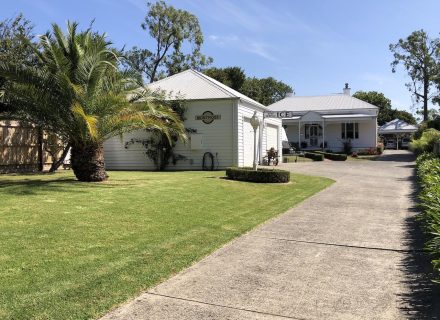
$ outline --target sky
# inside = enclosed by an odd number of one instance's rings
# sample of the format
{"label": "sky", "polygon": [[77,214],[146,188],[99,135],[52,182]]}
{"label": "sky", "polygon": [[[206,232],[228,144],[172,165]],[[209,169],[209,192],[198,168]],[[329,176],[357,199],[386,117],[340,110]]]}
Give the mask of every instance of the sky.
{"label": "sky", "polygon": [[[440,24],[438,17],[440,10],[440,0],[371,0],[367,1],[353,0],[168,0],[167,4],[189,11],[198,17],[204,36],[203,53],[214,58],[214,67],[238,66],[243,68],[248,76],[265,77],[271,76],[292,86],[297,95],[323,95],[342,92],[343,85],[348,82],[353,92],[360,90],[367,91],[373,90],[382,92],[392,101],[393,107],[410,111],[413,104],[410,93],[405,86],[409,79],[402,67],[392,74],[390,64],[393,58],[388,46],[409,35],[412,31],[424,29],[433,37],[439,36]],[[8,18],[21,12],[34,23],[36,33],[42,34],[49,29],[52,22],[65,26],[68,20],[78,21],[85,30],[94,18],[94,29],[107,34],[109,39],[119,48],[130,48],[135,45],[144,48],[151,48],[153,43],[146,32],[140,26],[147,12],[146,0],[1,0],[0,20]]]}

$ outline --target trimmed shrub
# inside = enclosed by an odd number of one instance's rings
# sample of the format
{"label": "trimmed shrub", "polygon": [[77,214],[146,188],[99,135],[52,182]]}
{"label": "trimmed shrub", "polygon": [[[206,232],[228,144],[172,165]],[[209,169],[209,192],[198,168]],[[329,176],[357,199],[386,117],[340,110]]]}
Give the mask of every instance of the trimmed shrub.
{"label": "trimmed shrub", "polygon": [[378,143],[376,147],[376,152],[379,156],[380,155],[383,153],[384,149],[384,144],[382,143]]}
{"label": "trimmed shrub", "polygon": [[285,170],[273,169],[259,168],[255,171],[251,168],[247,167],[239,168],[236,167],[226,168],[226,175],[229,179],[234,180],[254,182],[261,183],[286,183],[290,181],[290,172]]}
{"label": "trimmed shrub", "polygon": [[330,153],[321,151],[315,151],[316,154],[323,155],[324,157],[324,158],[335,161],[346,161],[347,159],[347,155],[345,154]]}
{"label": "trimmed shrub", "polygon": [[437,272],[436,277],[437,277],[436,281],[440,283],[440,158],[432,153],[424,153],[417,158],[417,174],[420,187],[419,196],[421,206],[423,211],[419,218],[423,224],[424,230],[429,237],[426,247],[432,255],[432,264]]}
{"label": "trimmed shrub", "polygon": [[315,153],[309,152],[305,152],[304,155],[305,157],[313,160],[314,161],[323,161],[324,159],[324,155],[322,154]]}

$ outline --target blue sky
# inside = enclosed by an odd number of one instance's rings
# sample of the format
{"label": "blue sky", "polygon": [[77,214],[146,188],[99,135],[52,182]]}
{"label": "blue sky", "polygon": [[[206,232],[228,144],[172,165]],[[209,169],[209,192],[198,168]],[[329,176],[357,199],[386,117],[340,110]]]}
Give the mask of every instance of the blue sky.
{"label": "blue sky", "polygon": [[[409,80],[402,68],[394,75],[390,67],[392,57],[387,46],[415,30],[423,28],[433,36],[438,36],[440,31],[440,21],[437,16],[440,11],[440,1],[436,0],[373,0],[365,1],[331,0],[287,0],[283,1],[267,0],[171,0],[167,3],[191,12],[199,18],[205,38],[203,52],[214,58],[214,66],[241,66],[249,76],[263,77],[272,76],[293,86],[297,95],[320,95],[341,92],[345,82],[349,82],[353,92],[359,90],[374,90],[381,91],[392,100],[394,107],[409,110],[412,103],[410,95],[404,84]],[[80,0],[72,1],[50,0],[15,0],[3,1],[0,20],[23,11],[27,18],[33,21],[38,33],[44,33],[53,21],[65,26],[66,20],[77,20],[85,29],[93,18],[96,29],[107,33],[109,37],[118,47],[135,45],[143,47],[151,46],[151,42],[140,26],[146,12],[146,0]]]}

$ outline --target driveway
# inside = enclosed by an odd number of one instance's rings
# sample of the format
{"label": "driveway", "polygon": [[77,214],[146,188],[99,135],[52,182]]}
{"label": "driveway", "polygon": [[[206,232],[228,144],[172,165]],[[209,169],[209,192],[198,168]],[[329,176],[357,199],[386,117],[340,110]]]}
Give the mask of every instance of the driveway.
{"label": "driveway", "polygon": [[282,165],[287,169],[297,173],[329,177],[337,181],[332,186],[310,198],[294,208],[223,247],[196,264],[107,315],[102,319],[408,319],[436,319],[435,314],[440,310],[434,308],[430,297],[432,288],[425,276],[426,256],[420,251],[421,247],[413,217],[416,213],[413,200],[414,186],[413,182],[414,166],[412,155],[404,151],[388,151],[379,161],[311,162]]}

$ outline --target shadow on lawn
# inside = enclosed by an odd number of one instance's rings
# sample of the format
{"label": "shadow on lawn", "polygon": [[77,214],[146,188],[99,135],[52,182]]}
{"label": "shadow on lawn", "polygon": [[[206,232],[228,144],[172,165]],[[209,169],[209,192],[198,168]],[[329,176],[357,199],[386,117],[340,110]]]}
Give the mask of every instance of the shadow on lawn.
{"label": "shadow on lawn", "polygon": [[91,187],[96,188],[112,188],[116,186],[103,183],[85,183],[77,181],[74,177],[68,178],[54,178],[52,179],[39,179],[33,178],[11,179],[0,179],[0,193],[5,193],[18,196],[34,195],[45,194],[49,192],[81,193],[89,192]]}
{"label": "shadow on lawn", "polygon": [[400,296],[401,310],[407,319],[440,319],[440,285],[432,282],[434,275],[429,254],[423,250],[424,244],[426,237],[422,231],[420,223],[415,216],[420,212],[417,203],[417,185],[414,177],[410,177],[411,186],[412,192],[410,196],[412,198],[414,205],[410,210],[414,213],[414,216],[408,217],[405,222],[406,236],[405,243],[408,247],[410,251],[404,254],[403,258],[399,266],[405,275],[405,279],[402,283],[408,288],[408,293]]}

